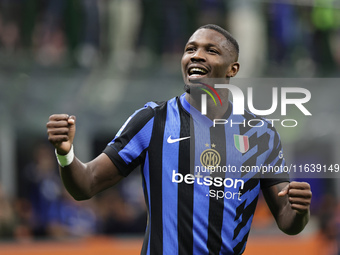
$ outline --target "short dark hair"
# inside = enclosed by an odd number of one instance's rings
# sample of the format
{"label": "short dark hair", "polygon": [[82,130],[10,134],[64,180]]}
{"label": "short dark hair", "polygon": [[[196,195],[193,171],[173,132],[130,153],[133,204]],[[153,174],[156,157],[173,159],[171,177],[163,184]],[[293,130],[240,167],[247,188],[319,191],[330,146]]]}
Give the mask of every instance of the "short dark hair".
{"label": "short dark hair", "polygon": [[226,30],[219,26],[214,24],[206,24],[208,25],[204,25],[198,28],[197,30],[202,29],[211,29],[216,31],[223,35],[234,47],[237,54],[238,56],[239,54],[239,47],[238,43],[234,37]]}

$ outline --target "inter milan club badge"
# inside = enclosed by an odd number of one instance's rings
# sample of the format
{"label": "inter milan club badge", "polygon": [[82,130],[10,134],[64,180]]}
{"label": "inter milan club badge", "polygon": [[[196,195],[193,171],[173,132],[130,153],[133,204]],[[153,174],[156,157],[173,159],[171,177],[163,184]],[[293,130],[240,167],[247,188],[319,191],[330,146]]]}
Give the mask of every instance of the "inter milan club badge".
{"label": "inter milan club badge", "polygon": [[203,151],[200,157],[200,161],[202,165],[203,166],[208,168],[212,168],[217,167],[220,163],[221,159],[220,155],[216,150],[212,149],[207,149]]}
{"label": "inter milan club badge", "polygon": [[242,153],[244,153],[248,151],[249,149],[249,143],[248,136],[238,135],[234,135],[234,143],[237,150],[238,150]]}

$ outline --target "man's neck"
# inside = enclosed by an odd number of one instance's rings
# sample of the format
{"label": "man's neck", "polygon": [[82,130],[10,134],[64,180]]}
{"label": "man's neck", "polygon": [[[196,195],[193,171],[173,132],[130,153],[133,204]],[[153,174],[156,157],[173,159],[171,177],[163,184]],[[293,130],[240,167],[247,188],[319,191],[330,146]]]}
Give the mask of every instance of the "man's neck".
{"label": "man's neck", "polygon": [[[207,111],[206,115],[209,119],[213,120],[216,119],[220,119],[224,116],[227,111],[229,106],[228,97],[227,95],[222,97],[221,98],[222,106],[218,100],[217,105],[215,105],[215,103],[211,97],[207,97]],[[193,96],[193,95],[189,93],[185,93],[185,98],[190,105],[195,108],[200,112],[202,107],[201,103],[201,99],[198,95]]]}

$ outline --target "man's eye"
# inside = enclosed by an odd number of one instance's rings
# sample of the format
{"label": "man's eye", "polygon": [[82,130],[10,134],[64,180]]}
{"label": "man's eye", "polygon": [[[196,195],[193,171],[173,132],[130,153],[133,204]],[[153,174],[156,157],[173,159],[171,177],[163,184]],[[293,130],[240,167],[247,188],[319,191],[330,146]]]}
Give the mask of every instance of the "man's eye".
{"label": "man's eye", "polygon": [[218,54],[218,51],[214,49],[208,49],[208,52],[216,54]]}
{"label": "man's eye", "polygon": [[186,47],[186,52],[191,52],[195,50],[193,47],[188,47],[187,49]]}

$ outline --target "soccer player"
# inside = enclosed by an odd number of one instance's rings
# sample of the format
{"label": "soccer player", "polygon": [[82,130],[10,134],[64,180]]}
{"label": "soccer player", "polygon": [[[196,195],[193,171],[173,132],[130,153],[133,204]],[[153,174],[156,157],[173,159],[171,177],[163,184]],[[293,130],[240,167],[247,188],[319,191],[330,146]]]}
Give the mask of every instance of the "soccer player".
{"label": "soccer player", "polygon": [[[149,102],[130,117],[100,155],[88,163],[83,163],[74,156],[73,145],[76,117],[65,114],[56,114],[51,116],[47,125],[49,140],[54,146],[60,167],[60,174],[66,188],[76,200],[88,199],[100,192],[116,184],[141,164],[144,194],[148,212],[148,222],[141,254],[242,254],[245,248],[260,189],[263,194],[279,228],[284,232],[291,235],[297,234],[303,230],[309,219],[309,210],[311,199],[311,191],[308,183],[300,182],[290,182],[287,174],[283,171],[268,172],[247,170],[264,166],[268,169],[281,169],[285,165],[279,136],[270,123],[264,120],[258,125],[242,125],[245,121],[259,118],[248,112],[243,115],[236,115],[232,113],[233,104],[228,102],[228,89],[216,89],[221,99],[221,106],[215,106],[212,98],[207,97],[207,108],[211,110],[205,116],[200,113],[201,96],[196,96],[195,91],[202,91],[210,85],[202,82],[206,78],[220,78],[229,83],[230,78],[235,76],[239,70],[237,41],[226,31],[215,25],[207,25],[197,29],[186,44],[181,63],[186,92],[180,96],[161,103]],[[236,125],[213,125],[213,119],[224,119],[242,124]]]}

